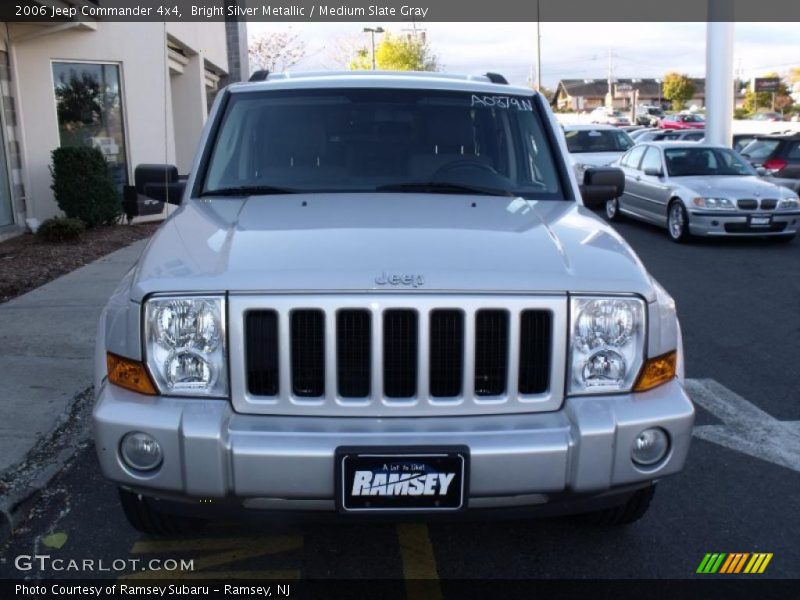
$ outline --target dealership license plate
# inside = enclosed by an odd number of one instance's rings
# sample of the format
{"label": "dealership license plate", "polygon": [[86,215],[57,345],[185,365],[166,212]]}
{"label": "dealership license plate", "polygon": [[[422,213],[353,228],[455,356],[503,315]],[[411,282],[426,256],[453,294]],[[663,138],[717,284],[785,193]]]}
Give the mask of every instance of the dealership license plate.
{"label": "dealership license plate", "polygon": [[750,225],[753,227],[767,227],[771,225],[771,216],[750,216]]}
{"label": "dealership license plate", "polygon": [[338,488],[337,497],[340,510],[348,512],[371,511],[455,511],[464,508],[468,454],[467,448],[453,448],[407,452],[378,451],[370,449],[337,449],[336,465]]}

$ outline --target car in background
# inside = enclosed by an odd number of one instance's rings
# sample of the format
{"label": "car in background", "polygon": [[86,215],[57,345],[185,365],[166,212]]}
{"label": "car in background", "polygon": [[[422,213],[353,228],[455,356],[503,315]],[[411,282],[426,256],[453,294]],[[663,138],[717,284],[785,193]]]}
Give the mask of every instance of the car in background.
{"label": "car in background", "polygon": [[757,169],[763,169],[762,174],[764,178],[773,183],[787,187],[796,193],[800,193],[800,131],[790,134],[759,136],[741,150],[741,154]]}
{"label": "car in background", "polygon": [[661,133],[659,132],[663,131],[657,128],[648,127],[644,127],[646,128],[641,128],[631,132],[628,132],[631,138],[634,142],[638,142],[640,138],[652,132]]}
{"label": "car in background", "polygon": [[758,121],[767,121],[780,122],[784,121],[783,115],[777,112],[766,111],[764,112],[759,112],[753,115],[749,120]]}
{"label": "car in background", "polygon": [[628,126],[622,126],[618,127],[618,129],[625,132],[629,134],[629,135],[637,131],[639,131],[647,128],[641,125],[630,125]]}
{"label": "car in background", "polygon": [[732,139],[732,149],[736,151],[741,153],[742,150],[753,141],[759,137],[759,134],[751,133],[741,133],[739,134],[733,134]]}
{"label": "car in background", "polygon": [[690,113],[682,114],[678,114],[668,115],[662,118],[659,123],[659,127],[662,129],[674,129],[678,130],[683,129],[701,129],[705,128],[705,121],[703,117],[699,115]]}
{"label": "car in background", "polygon": [[627,133],[615,127],[608,125],[568,125],[563,128],[570,160],[578,181],[583,181],[585,172],[588,167],[600,167],[609,165],[618,159],[629,149],[634,146],[634,142]]}
{"label": "car in background", "polygon": [[637,143],[657,141],[699,141],[703,139],[706,131],[698,129],[686,129],[680,130],[666,129],[651,129],[633,139]]}
{"label": "car in background", "polygon": [[636,144],[614,164],[624,170],[626,183],[622,196],[606,201],[606,217],[613,221],[624,215],[665,227],[674,242],[685,242],[692,236],[769,236],[788,242],[794,238],[800,225],[800,207],[796,193],[759,178],[756,171],[741,155],[726,147],[702,143],[670,142]]}
{"label": "car in background", "polygon": [[637,124],[647,126],[657,126],[660,119],[664,117],[665,113],[661,107],[652,105],[639,105],[636,110],[636,117],[635,119]]}
{"label": "car in background", "polygon": [[606,124],[616,126],[627,126],[631,125],[630,120],[619,110],[606,107],[599,107],[590,112],[591,122],[595,124]]}

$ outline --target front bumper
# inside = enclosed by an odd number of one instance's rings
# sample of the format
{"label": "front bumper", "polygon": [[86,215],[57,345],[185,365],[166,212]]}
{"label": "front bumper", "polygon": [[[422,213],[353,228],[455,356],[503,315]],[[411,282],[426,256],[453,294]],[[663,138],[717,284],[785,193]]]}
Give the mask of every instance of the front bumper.
{"label": "front bumper", "polygon": [[[350,418],[247,415],[235,413],[227,401],[142,396],[108,384],[102,385],[93,414],[95,441],[102,472],[108,479],[149,496],[193,502],[215,498],[247,508],[334,509],[334,453],[338,446],[378,446],[389,447],[467,445],[470,451],[469,506],[489,508],[547,503],[550,498],[592,493],[640,485],[682,470],[688,451],[695,410],[678,379],[648,392],[615,396],[568,398],[560,411],[530,414],[409,418]],[[158,439],[164,454],[162,467],[148,475],[132,472],[121,461],[118,450],[122,436],[131,431],[144,431]],[[670,436],[671,446],[666,459],[651,469],[636,467],[629,456],[634,439],[644,428],[661,426]]]}
{"label": "front bumper", "polygon": [[[692,235],[703,236],[768,236],[796,234],[800,225],[800,211],[754,211],[750,212],[730,211],[690,211],[689,218],[689,230]],[[754,216],[771,216],[771,222],[769,226],[751,226],[750,219]]]}

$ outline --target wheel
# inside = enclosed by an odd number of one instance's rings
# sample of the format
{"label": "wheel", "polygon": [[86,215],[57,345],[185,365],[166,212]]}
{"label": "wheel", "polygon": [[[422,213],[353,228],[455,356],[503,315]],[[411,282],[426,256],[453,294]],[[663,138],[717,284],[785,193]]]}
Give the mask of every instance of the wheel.
{"label": "wheel", "polygon": [[686,211],[682,203],[678,200],[674,200],[669,206],[668,211],[668,232],[673,242],[680,243],[686,242],[690,238],[688,218]]}
{"label": "wheel", "polygon": [[155,508],[147,498],[119,487],[119,495],[124,514],[132,527],[141,532],[156,536],[189,534],[198,532],[204,527],[205,521],[201,519],[168,514],[162,512]]}
{"label": "wheel", "polygon": [[619,202],[618,198],[614,198],[607,201],[605,205],[605,211],[606,217],[608,221],[619,221],[622,216],[619,211]]}
{"label": "wheel", "polygon": [[654,495],[656,486],[653,485],[637,491],[622,505],[601,510],[580,515],[579,518],[583,523],[596,526],[618,526],[631,524],[637,521],[643,517],[647,511]]}

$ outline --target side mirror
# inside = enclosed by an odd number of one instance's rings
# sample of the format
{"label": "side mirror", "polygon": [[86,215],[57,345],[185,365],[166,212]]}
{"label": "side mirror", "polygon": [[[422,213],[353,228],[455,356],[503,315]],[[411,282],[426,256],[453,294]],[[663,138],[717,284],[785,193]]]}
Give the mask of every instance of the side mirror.
{"label": "side mirror", "polygon": [[612,167],[590,167],[584,173],[584,181],[580,188],[584,204],[587,208],[600,208],[607,201],[622,195],[625,188],[625,177],[624,173],[621,169]]}
{"label": "side mirror", "polygon": [[658,177],[662,177],[663,173],[661,169],[652,167],[648,167],[644,169],[643,173],[648,176]]}
{"label": "side mirror", "polygon": [[767,169],[762,166],[763,167],[756,167],[756,171],[758,176],[763,177],[767,175],[768,173]]}
{"label": "side mirror", "polygon": [[176,205],[180,205],[185,187],[185,181],[180,181],[177,166],[162,164],[141,164],[136,167],[134,175],[136,192],[158,201]]}

